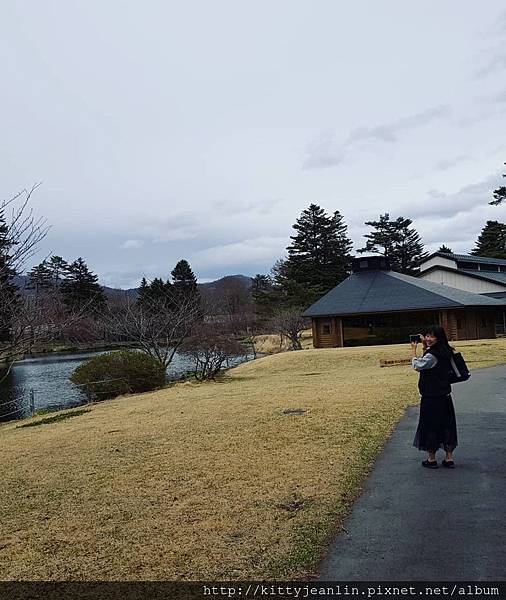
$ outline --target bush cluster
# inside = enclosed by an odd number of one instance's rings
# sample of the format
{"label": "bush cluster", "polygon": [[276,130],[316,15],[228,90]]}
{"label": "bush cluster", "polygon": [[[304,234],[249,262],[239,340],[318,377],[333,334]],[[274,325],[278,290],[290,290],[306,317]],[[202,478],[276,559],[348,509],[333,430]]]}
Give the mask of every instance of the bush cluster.
{"label": "bush cluster", "polygon": [[162,387],[166,382],[166,372],[164,366],[153,358],[144,353],[130,350],[123,350],[105,353],[94,357],[77,367],[71,377],[71,381],[79,387],[80,391],[90,399],[99,400],[115,397],[122,394],[150,391]]}

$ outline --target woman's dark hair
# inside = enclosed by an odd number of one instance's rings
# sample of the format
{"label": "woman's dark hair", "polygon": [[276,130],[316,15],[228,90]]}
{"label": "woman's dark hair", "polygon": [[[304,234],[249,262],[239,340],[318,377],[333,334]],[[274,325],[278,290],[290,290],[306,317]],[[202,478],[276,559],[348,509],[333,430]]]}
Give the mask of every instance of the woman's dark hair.
{"label": "woman's dark hair", "polygon": [[431,334],[436,337],[437,341],[435,345],[439,351],[448,356],[451,356],[454,350],[454,348],[449,345],[449,342],[444,328],[438,325],[433,325],[425,328],[422,335]]}

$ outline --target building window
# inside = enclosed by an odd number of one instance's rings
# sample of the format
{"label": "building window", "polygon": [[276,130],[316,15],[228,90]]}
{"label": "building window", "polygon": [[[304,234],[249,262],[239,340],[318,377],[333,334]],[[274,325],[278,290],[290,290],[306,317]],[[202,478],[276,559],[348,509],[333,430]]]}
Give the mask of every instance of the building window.
{"label": "building window", "polygon": [[331,333],[331,325],[327,323],[323,324],[322,325],[322,334],[326,335],[330,335]]}
{"label": "building window", "polygon": [[419,332],[429,323],[437,321],[437,312],[431,311],[421,311],[410,313],[382,314],[342,317],[343,346],[363,346],[377,344],[401,343],[405,344],[409,343],[409,335]]}
{"label": "building window", "polygon": [[494,272],[499,272],[499,267],[495,265],[481,265],[480,269],[481,271]]}
{"label": "building window", "polygon": [[472,270],[477,270],[480,268],[479,267],[477,263],[467,262],[459,262],[461,261],[457,262],[457,268],[459,269]]}

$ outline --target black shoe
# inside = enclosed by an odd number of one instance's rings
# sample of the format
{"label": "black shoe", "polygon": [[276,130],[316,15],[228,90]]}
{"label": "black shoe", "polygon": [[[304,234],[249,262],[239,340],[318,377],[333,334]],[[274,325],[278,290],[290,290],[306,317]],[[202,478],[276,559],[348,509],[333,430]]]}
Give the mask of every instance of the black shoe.
{"label": "black shoe", "polygon": [[453,460],[449,461],[446,461],[444,458],[442,461],[442,465],[447,468],[451,468],[451,469],[455,468],[455,465]]}
{"label": "black shoe", "polygon": [[438,468],[438,464],[437,461],[433,461],[425,460],[423,461],[422,462],[422,466],[432,469],[436,469]]}

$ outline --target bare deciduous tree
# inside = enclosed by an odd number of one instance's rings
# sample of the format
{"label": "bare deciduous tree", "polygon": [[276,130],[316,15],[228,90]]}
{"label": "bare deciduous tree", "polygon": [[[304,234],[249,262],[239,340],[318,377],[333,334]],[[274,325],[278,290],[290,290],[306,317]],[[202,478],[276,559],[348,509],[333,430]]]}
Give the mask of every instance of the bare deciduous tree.
{"label": "bare deciduous tree", "polygon": [[126,297],[119,303],[108,308],[100,324],[112,339],[116,339],[139,349],[154,358],[166,367],[171,363],[176,352],[183,342],[193,331],[195,326],[201,318],[201,305],[193,299],[182,295],[175,295],[166,290],[161,296],[155,299],[145,299],[141,306],[136,300]]}
{"label": "bare deciduous tree", "polygon": [[246,351],[244,347],[230,335],[219,333],[210,326],[205,326],[200,328],[198,334],[186,340],[181,347],[181,351],[192,358],[194,362],[194,374],[196,379],[200,381],[211,379],[215,379],[230,358],[245,355]]}
{"label": "bare deciduous tree", "polygon": [[280,343],[282,344],[284,337],[289,341],[292,350],[302,350],[301,337],[303,331],[308,328],[308,320],[302,316],[302,309],[288,309],[279,312],[271,319],[270,324],[273,330],[280,335]]}
{"label": "bare deciduous tree", "polygon": [[11,208],[11,215],[7,222],[9,242],[11,246],[8,263],[0,267],[12,269],[18,273],[21,272],[23,266],[30,257],[34,255],[38,245],[47,234],[49,227],[45,219],[35,217],[33,211],[29,204],[32,196],[35,191],[41,184],[39,183],[32,186],[30,190],[23,190],[8,200],[3,201],[0,205],[0,213],[5,215],[6,209]]}
{"label": "bare deciduous tree", "polygon": [[[0,343],[0,359],[9,369],[14,357],[27,351],[36,337],[41,335],[41,313],[40,308],[36,306],[24,296],[18,293],[12,281],[13,276],[20,271],[25,263],[35,252],[39,243],[46,235],[49,228],[44,219],[35,217],[29,203],[33,193],[40,184],[36,184],[29,190],[24,190],[8,200],[1,202],[0,207],[0,213],[2,224],[2,246],[0,250],[0,329],[2,336]],[[7,208],[11,211],[10,217],[6,216]]]}
{"label": "bare deciduous tree", "polygon": [[3,361],[8,364],[18,357],[32,351],[34,346],[59,340],[77,342],[88,341],[94,341],[100,337],[96,334],[97,324],[87,317],[85,309],[69,311],[65,305],[57,289],[52,289],[34,294],[19,294],[15,296],[0,293],[0,304],[11,313],[9,320],[9,338],[1,343],[0,350],[0,356]]}
{"label": "bare deciduous tree", "polygon": [[250,286],[246,281],[240,280],[234,277],[227,277],[219,281],[215,289],[203,293],[203,300],[207,307],[206,314],[209,316],[208,321],[214,323],[219,326],[220,330],[231,332],[236,335],[250,331],[254,323],[254,309],[251,294]]}

